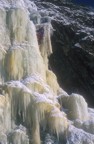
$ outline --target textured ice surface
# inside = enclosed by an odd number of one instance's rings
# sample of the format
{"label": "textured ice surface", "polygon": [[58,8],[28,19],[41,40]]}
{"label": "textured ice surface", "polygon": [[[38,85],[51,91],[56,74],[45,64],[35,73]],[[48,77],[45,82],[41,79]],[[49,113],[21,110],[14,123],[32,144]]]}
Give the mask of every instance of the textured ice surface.
{"label": "textured ice surface", "polygon": [[37,8],[35,4],[29,0],[0,0],[0,7],[3,8],[19,8],[23,9],[24,8],[28,8],[31,12],[33,10],[37,11]]}
{"label": "textured ice surface", "polygon": [[93,144],[94,142],[94,135],[87,133],[84,131],[80,129],[73,127],[75,126],[70,126],[69,129],[68,133],[67,144]]}
{"label": "textured ice surface", "polygon": [[[31,144],[41,144],[41,139],[40,135],[41,133],[41,129],[44,129],[52,133],[53,134],[58,134],[52,137],[51,138],[50,134],[46,137],[45,144],[55,144],[55,140],[57,144],[59,144],[58,140],[55,139],[60,136],[66,138],[65,134],[68,134],[67,140],[67,144],[78,144],[78,140],[82,144],[94,144],[94,135],[88,133],[94,133],[91,129],[91,126],[93,130],[94,123],[93,122],[93,115],[94,113],[92,109],[87,110],[87,105],[83,97],[79,95],[75,94],[69,95],[59,87],[56,76],[52,71],[48,70],[48,57],[52,52],[50,35],[51,33],[51,26],[48,20],[44,25],[43,23],[35,26],[33,22],[30,20],[29,16],[33,15],[34,13],[36,17],[38,13],[36,5],[31,1],[27,0],[1,0],[0,3],[0,65],[0,143],[3,144],[28,144],[30,139]],[[53,11],[49,8],[48,11],[44,9],[40,9],[40,14],[37,16],[41,15],[39,18],[43,15],[62,22],[66,25],[70,25],[70,22],[75,23],[71,19],[69,20],[67,16],[60,18],[58,11],[60,10],[59,7],[49,3],[49,7],[53,7],[55,11]],[[73,126],[71,126],[73,122],[71,122],[67,119],[67,115],[62,111],[67,110],[73,119],[77,118],[82,120],[87,120],[82,123],[81,128],[85,130],[85,131],[78,129]],[[40,28],[40,27],[44,28],[44,34],[42,38],[41,44],[38,43],[36,28]],[[92,118],[92,121],[86,119],[89,111],[89,118]],[[92,31],[92,29],[86,28],[86,32]],[[65,7],[64,10],[68,12],[71,10]],[[64,109],[63,102],[67,107],[67,109]],[[62,104],[58,102],[58,100],[62,100]],[[79,122],[75,122],[79,127]],[[47,4],[44,1],[43,4]],[[84,112],[84,118],[82,118]],[[70,126],[68,130],[69,123]],[[30,13],[30,15],[27,14]]]}

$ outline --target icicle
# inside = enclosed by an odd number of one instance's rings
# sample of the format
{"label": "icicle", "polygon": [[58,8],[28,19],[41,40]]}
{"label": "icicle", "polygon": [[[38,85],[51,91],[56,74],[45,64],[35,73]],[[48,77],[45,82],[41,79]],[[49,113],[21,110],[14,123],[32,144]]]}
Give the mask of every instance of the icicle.
{"label": "icicle", "polygon": [[38,114],[36,110],[36,106],[34,110],[33,108],[33,112],[32,119],[33,119],[32,124],[33,122],[32,129],[32,144],[41,144],[40,137],[40,128],[39,123]]}
{"label": "icicle", "polygon": [[64,133],[64,130],[65,132],[68,126],[67,118],[66,118],[64,113],[59,110],[58,108],[54,107],[52,111],[51,111],[49,115],[48,120],[49,127],[52,133],[56,133],[58,137],[60,133]]}
{"label": "icicle", "polygon": [[42,56],[47,69],[48,69],[48,57],[52,52],[52,48],[50,36],[51,32],[50,34],[51,28],[51,24],[49,23],[44,23],[46,24],[41,24],[36,26],[37,30],[37,35],[40,48],[40,51]]}

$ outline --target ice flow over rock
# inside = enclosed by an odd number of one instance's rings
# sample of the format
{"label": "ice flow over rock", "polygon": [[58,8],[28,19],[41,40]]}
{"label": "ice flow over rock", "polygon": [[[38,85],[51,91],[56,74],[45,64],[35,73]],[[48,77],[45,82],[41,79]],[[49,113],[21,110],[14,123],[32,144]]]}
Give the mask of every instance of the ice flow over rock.
{"label": "ice flow over rock", "polygon": [[[0,144],[38,144],[45,143],[45,139],[50,143],[51,144],[56,140],[58,144],[64,141],[69,144],[71,144],[72,139],[74,138],[74,142],[79,143],[76,140],[74,130],[76,133],[77,129],[75,127],[73,132],[69,130],[70,126],[75,124],[71,120],[75,120],[77,119],[83,123],[82,129],[86,130],[86,120],[89,126],[89,120],[92,116],[88,111],[88,107],[83,97],[79,95],[73,94],[70,96],[60,88],[55,75],[48,67],[48,58],[52,51],[51,41],[50,37],[52,29],[50,21],[45,21],[41,25],[41,15],[38,13],[37,8],[33,2],[22,0],[0,0]],[[87,138],[88,133],[81,131],[82,133],[81,138],[83,141],[83,136],[86,133],[86,142],[90,136],[92,144],[94,141],[94,136],[92,133]],[[51,139],[47,140],[46,138],[49,133]],[[94,125],[93,120],[91,125]]]}

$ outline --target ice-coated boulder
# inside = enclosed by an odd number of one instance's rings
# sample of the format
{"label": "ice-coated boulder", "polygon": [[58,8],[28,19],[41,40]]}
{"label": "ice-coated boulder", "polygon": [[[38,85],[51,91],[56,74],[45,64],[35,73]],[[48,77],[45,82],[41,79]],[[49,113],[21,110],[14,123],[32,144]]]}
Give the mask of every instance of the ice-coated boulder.
{"label": "ice-coated boulder", "polygon": [[[87,104],[85,100],[81,95],[75,94],[74,93],[69,96],[65,94],[66,95],[60,95],[62,96],[58,97],[60,104],[61,102],[62,107],[63,107],[68,110],[67,112],[68,118],[73,120],[78,119],[83,121],[88,120],[89,117],[88,108]],[[84,117],[83,115],[84,112]]]}
{"label": "ice-coated boulder", "polygon": [[[88,108],[87,104],[85,100],[81,95],[75,94],[71,94],[69,98],[68,108],[69,110],[69,117],[73,119],[78,119],[83,120],[81,121],[87,120],[89,115],[88,114]],[[83,115],[84,113],[84,117]]]}

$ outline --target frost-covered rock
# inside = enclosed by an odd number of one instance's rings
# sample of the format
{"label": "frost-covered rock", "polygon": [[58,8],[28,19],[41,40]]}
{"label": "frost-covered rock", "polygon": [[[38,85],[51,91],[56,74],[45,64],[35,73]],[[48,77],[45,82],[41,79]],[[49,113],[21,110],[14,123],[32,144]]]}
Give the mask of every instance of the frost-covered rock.
{"label": "frost-covered rock", "polygon": [[93,118],[89,120],[84,122],[82,126],[82,127],[85,131],[89,133],[94,134],[94,116]]}
{"label": "frost-covered rock", "polygon": [[73,125],[77,128],[82,129],[86,132],[89,133],[94,134],[94,116],[93,118],[86,121],[82,121],[78,119],[77,119],[73,121]]}
{"label": "frost-covered rock", "polygon": [[77,119],[73,121],[73,125],[77,128],[78,128],[82,129],[83,123],[81,120]]}
{"label": "frost-covered rock", "polygon": [[94,118],[94,109],[92,108],[88,108],[89,115],[90,119]]}
{"label": "frost-covered rock", "polygon": [[52,143],[57,144],[58,144],[58,139],[57,141],[55,137],[50,135],[50,134],[47,133],[44,140],[44,144],[54,144]]}
{"label": "frost-covered rock", "polygon": [[84,131],[80,129],[73,127],[75,126],[70,126],[68,131],[67,144],[93,144],[94,142],[94,135],[87,133]]}
{"label": "frost-covered rock", "polygon": [[26,133],[25,131],[24,133],[24,131],[20,129],[17,129],[15,130],[10,134],[8,138],[9,142],[9,143],[16,144],[29,144],[29,139]]}

